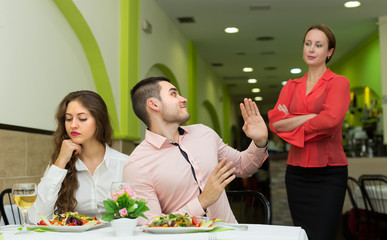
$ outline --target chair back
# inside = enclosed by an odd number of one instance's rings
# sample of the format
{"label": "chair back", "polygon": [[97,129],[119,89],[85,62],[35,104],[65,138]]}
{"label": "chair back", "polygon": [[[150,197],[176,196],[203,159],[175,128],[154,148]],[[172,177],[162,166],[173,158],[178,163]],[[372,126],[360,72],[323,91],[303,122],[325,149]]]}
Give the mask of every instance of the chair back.
{"label": "chair back", "polygon": [[11,193],[12,195],[12,189],[8,188],[8,189],[3,190],[0,195],[0,212],[2,217],[2,221],[5,225],[14,224],[21,224],[22,220],[21,212],[20,211],[17,206],[13,205],[12,198]]}
{"label": "chair back", "polygon": [[387,176],[381,175],[362,175],[359,179],[360,184],[362,188],[365,201],[367,215],[368,231],[368,239],[387,239]]}
{"label": "chair back", "polygon": [[351,202],[352,206],[351,210],[344,214],[343,229],[343,233],[346,239],[368,239],[369,233],[368,221],[367,216],[368,216],[367,212],[364,208],[365,196],[364,198],[362,188],[359,182],[355,178],[348,176],[347,179],[347,192]]}
{"label": "chair back", "polygon": [[351,202],[352,206],[354,209],[358,209],[360,205],[361,207],[363,203],[358,201],[363,201],[364,197],[363,199],[362,189],[360,184],[355,178],[348,176],[347,179],[347,192]]}
{"label": "chair back", "polygon": [[236,218],[239,223],[264,224],[271,224],[271,207],[270,203],[265,196],[261,193],[256,191],[246,190],[236,190],[234,191],[226,191],[227,196],[231,207],[234,214]]}
{"label": "chair back", "polygon": [[366,209],[373,211],[378,213],[387,214],[387,176],[381,175],[360,175],[359,181],[365,194],[366,205]]}

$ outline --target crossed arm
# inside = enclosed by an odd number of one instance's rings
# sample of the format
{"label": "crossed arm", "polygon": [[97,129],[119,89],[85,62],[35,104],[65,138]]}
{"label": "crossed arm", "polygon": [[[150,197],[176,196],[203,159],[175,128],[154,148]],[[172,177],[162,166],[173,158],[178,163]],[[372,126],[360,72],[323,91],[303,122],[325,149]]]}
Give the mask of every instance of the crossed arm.
{"label": "crossed arm", "polygon": [[[273,124],[273,128],[278,132],[287,132],[292,131],[297,128],[301,126],[306,122],[311,119],[318,115],[314,113],[310,114],[308,114],[295,116],[290,118],[282,119],[274,123]],[[289,112],[286,106],[282,104],[278,104],[278,110],[284,112],[285,114],[289,114]]]}

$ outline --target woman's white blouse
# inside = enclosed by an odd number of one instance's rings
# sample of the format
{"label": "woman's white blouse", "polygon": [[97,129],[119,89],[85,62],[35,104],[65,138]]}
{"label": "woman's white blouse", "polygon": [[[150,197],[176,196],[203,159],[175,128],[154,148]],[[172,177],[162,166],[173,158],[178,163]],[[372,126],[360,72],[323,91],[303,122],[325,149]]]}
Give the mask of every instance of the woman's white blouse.
{"label": "woman's white blouse", "polygon": [[[124,162],[127,160],[128,156],[113,149],[106,145],[106,149],[104,158],[100,165],[96,169],[92,176],[83,162],[79,159],[77,159],[76,165],[79,187],[75,196],[78,202],[75,211],[87,216],[101,218],[104,213],[106,212],[103,205],[103,200],[105,200],[109,197],[110,187],[112,182],[117,182],[122,181]],[[28,210],[28,219],[30,223],[36,223],[40,221],[42,215],[50,219],[53,213],[56,200],[63,181],[68,171],[51,164],[47,169],[38,186],[38,195],[34,205]]]}

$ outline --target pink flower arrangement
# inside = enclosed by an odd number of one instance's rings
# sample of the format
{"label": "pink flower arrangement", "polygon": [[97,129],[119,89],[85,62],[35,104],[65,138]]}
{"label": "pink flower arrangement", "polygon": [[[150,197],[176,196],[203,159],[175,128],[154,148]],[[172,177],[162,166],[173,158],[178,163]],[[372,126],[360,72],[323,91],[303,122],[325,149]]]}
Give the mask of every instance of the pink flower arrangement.
{"label": "pink flower arrangement", "polygon": [[101,219],[105,221],[110,221],[114,219],[121,218],[130,218],[134,219],[141,216],[147,219],[147,218],[143,213],[149,209],[146,205],[147,201],[143,199],[139,200],[135,200],[135,192],[127,186],[123,186],[120,190],[111,193],[111,199],[106,200],[103,202],[104,206],[108,213],[105,214]]}
{"label": "pink flower arrangement", "polygon": [[119,212],[121,217],[125,217],[127,214],[128,213],[126,208],[122,208],[124,209],[120,209]]}

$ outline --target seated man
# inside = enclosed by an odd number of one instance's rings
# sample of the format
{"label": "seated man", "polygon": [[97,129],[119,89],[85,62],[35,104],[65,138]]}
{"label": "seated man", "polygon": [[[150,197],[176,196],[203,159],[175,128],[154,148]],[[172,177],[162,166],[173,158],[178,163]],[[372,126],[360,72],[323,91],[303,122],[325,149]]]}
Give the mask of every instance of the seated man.
{"label": "seated man", "polygon": [[[237,223],[232,212],[224,188],[236,177],[247,177],[253,174],[262,164],[267,157],[267,143],[268,131],[256,105],[251,99],[246,99],[240,105],[244,123],[243,129],[247,136],[253,140],[247,150],[240,152],[226,145],[222,140],[212,129],[200,124],[185,126],[179,126],[191,119],[186,106],[187,101],[170,82],[166,77],[152,77],[140,81],[131,91],[132,105],[135,113],[147,126],[145,140],[133,151],[124,167],[124,181],[129,182],[136,193],[137,197],[147,199],[150,210],[145,213],[151,223],[156,215],[173,213],[188,214],[192,216],[201,216],[205,215],[211,218],[218,218],[228,222]],[[139,224],[145,224],[146,220],[140,217]]]}

